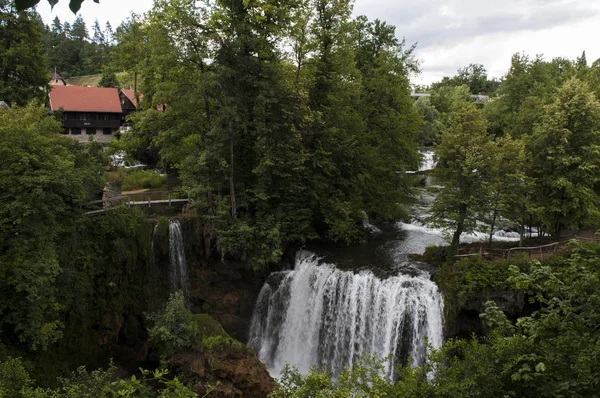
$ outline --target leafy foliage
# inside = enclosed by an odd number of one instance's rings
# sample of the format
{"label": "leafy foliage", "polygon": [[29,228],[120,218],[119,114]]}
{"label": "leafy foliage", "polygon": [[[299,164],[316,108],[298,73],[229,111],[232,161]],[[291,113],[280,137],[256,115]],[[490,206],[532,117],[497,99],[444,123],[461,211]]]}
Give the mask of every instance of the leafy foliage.
{"label": "leafy foliage", "polygon": [[484,182],[490,178],[490,171],[491,167],[490,158],[493,142],[487,134],[487,122],[480,111],[468,102],[459,102],[458,107],[449,117],[449,127],[442,135],[439,143],[436,147],[436,156],[439,161],[434,173],[444,186],[433,204],[431,219],[438,225],[453,232],[450,248],[450,254],[455,254],[460,240],[460,235],[464,232],[472,232],[485,202]]}
{"label": "leafy foliage", "polygon": [[57,317],[62,309],[57,300],[56,279],[61,272],[57,254],[59,235],[73,227],[67,220],[72,220],[79,212],[78,204],[87,198],[91,189],[100,187],[99,166],[88,152],[93,147],[85,148],[59,135],[60,124],[46,115],[44,109],[33,104],[27,107],[0,111],[0,154],[4,160],[0,175],[0,201],[1,205],[0,240],[1,249],[0,268],[3,297],[0,309],[3,313],[2,321],[5,326],[10,326],[22,342],[29,344],[32,349],[45,348],[61,336],[62,323]]}
{"label": "leafy foliage", "polygon": [[594,189],[599,179],[597,170],[600,170],[600,104],[586,84],[573,77],[557,91],[555,100],[544,108],[543,116],[527,140],[527,148],[536,167],[529,172],[534,181],[534,214],[559,238],[562,227],[576,227],[584,222],[595,224],[599,219],[599,199]]}
{"label": "leafy foliage", "polygon": [[[109,68],[110,58],[114,45],[114,33],[109,23],[103,31],[97,20],[93,23],[91,35],[82,17],[78,16],[71,25],[67,22],[63,23],[56,17],[51,25],[46,28],[44,36],[45,51],[48,59],[48,68],[55,71],[63,77],[84,76],[103,73],[103,87],[114,87],[119,85],[114,75],[111,75]],[[107,80],[108,76],[112,79]]]}
{"label": "leafy foliage", "polygon": [[[533,262],[520,268],[508,264],[500,266],[501,272],[493,271],[498,264],[479,261],[466,268],[467,262],[458,263],[465,275],[486,275],[486,280],[474,280],[471,286],[491,287],[498,284],[509,285],[527,292],[538,308],[530,315],[519,318],[515,324],[508,320],[494,303],[488,303],[482,317],[493,331],[490,336],[465,340],[448,340],[439,351],[430,354],[429,363],[419,368],[399,368],[396,382],[378,377],[378,362],[372,358],[367,358],[353,368],[342,373],[335,381],[330,375],[315,368],[307,375],[301,375],[291,367],[285,369],[280,380],[280,390],[273,393],[274,397],[349,397],[519,397],[596,396],[599,386],[600,364],[597,359],[600,352],[598,344],[600,319],[598,315],[600,276],[600,245],[578,246],[569,254],[550,263]],[[471,279],[464,275],[463,280]]]}
{"label": "leafy foliage", "polygon": [[500,82],[495,79],[489,80],[487,76],[487,72],[484,66],[480,64],[470,64],[469,66],[459,69],[457,75],[451,77],[445,77],[439,82],[433,83],[430,88],[437,91],[441,88],[446,87],[456,87],[464,85],[468,87],[471,94],[484,94],[491,95],[495,93],[500,86]]}
{"label": "leafy foliage", "polygon": [[[224,254],[246,259],[255,267],[264,267],[278,260],[287,244],[320,237],[350,243],[355,242],[362,234],[360,222],[364,210],[372,218],[395,218],[399,213],[401,204],[407,202],[410,184],[401,171],[415,167],[418,161],[415,144],[420,118],[408,94],[408,75],[418,69],[411,50],[395,38],[394,28],[380,21],[371,22],[363,17],[351,20],[349,2],[289,2],[274,7],[268,3],[222,2],[193,8],[188,1],[158,1],[145,20],[138,19],[128,35],[122,35],[116,53],[126,48],[145,49],[147,56],[136,58],[129,68],[142,76],[145,108],[132,117],[135,127],[133,132],[121,138],[123,148],[150,161],[178,169],[185,189],[194,197],[205,218],[219,233],[221,250]],[[288,38],[295,43],[293,60],[275,43]]]}
{"label": "leafy foliage", "polygon": [[162,358],[165,362],[169,357],[183,348],[190,347],[197,342],[200,336],[198,325],[195,321],[194,316],[187,308],[184,301],[183,292],[179,291],[171,295],[168,301],[164,311],[158,314],[148,314],[148,318],[154,321],[155,325],[149,329],[149,335],[154,341],[158,343]]}
{"label": "leafy foliage", "polygon": [[[16,7],[20,11],[33,7],[38,4],[40,0],[15,0]],[[77,13],[79,10],[84,0],[69,0],[69,7],[73,13]],[[57,4],[59,0],[47,0],[52,7]],[[99,3],[99,0],[92,0],[96,3]]]}
{"label": "leafy foliage", "polygon": [[31,380],[20,359],[9,358],[8,360],[0,363],[0,393],[2,397],[21,398],[69,398],[92,397],[104,398],[123,397],[139,397],[146,398],[163,397],[182,398],[187,397],[192,398],[197,396],[192,390],[180,382],[177,378],[167,378],[168,371],[159,369],[154,371],[140,369],[141,375],[139,380],[135,375],[128,379],[117,377],[117,368],[111,363],[107,370],[98,369],[89,372],[84,367],[80,367],[67,378],[59,379],[60,386],[56,388],[36,388],[32,386]]}
{"label": "leafy foliage", "polygon": [[14,12],[10,4],[3,1],[0,5],[0,53],[0,98],[10,105],[22,106],[33,100],[44,101],[48,84],[48,69],[46,64],[47,60],[42,53],[42,43],[43,25],[37,13],[30,11]]}
{"label": "leafy foliage", "polygon": [[134,170],[134,171],[124,174],[123,180],[123,184],[122,188],[126,191],[130,190],[150,188],[156,188],[161,186],[165,184],[168,176],[159,174],[156,170]]}

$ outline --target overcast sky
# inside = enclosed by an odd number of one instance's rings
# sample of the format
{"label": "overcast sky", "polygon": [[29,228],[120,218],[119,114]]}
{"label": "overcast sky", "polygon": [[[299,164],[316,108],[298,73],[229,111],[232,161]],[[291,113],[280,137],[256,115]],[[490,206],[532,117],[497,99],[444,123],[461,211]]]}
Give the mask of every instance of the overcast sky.
{"label": "overcast sky", "polygon": [[[559,56],[573,59],[586,50],[588,64],[600,57],[600,2],[593,0],[421,0],[417,1],[397,0],[355,0],[354,15],[366,15],[370,20],[378,18],[396,26],[397,36],[406,38],[408,44],[417,43],[416,57],[421,60],[422,75],[412,80],[418,84],[427,84],[455,74],[457,69],[472,63],[484,64],[490,76],[501,77],[509,68],[511,55],[517,52],[524,52],[532,56],[542,54],[548,59]],[[152,0],[100,0],[100,5],[89,0],[84,2],[80,12],[90,31],[93,22],[97,17],[102,27],[108,20],[115,29],[132,11],[141,14],[151,9]],[[71,21],[75,18],[68,8],[68,0],[61,0],[51,13],[47,0],[42,0],[37,10],[48,24],[58,15],[62,22]]]}

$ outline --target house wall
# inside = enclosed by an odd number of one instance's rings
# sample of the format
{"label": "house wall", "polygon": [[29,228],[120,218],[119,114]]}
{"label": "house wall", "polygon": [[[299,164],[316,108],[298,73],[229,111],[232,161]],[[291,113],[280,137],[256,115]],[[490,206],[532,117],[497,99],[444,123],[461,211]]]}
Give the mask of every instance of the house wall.
{"label": "house wall", "polygon": [[103,143],[110,142],[113,138],[113,134],[104,134],[102,129],[94,129],[84,128],[80,129],[81,133],[79,134],[72,134],[70,128],[65,129],[66,133],[65,135],[80,142],[91,142],[89,141],[105,142]]}

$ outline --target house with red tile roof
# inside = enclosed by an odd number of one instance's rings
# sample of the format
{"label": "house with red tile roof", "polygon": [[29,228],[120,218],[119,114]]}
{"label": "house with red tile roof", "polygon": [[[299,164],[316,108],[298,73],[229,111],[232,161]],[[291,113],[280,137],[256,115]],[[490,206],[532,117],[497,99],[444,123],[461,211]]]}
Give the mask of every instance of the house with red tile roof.
{"label": "house with red tile roof", "polygon": [[119,95],[121,102],[121,106],[123,110],[124,115],[126,116],[138,109],[138,100],[141,102],[143,98],[143,94],[137,90],[137,99],[136,94],[134,90],[130,89],[123,89],[119,91]]}
{"label": "house with red tile roof", "polygon": [[51,111],[63,111],[62,117],[63,133],[68,135],[80,141],[86,142],[92,140],[103,142],[107,142],[111,140],[115,131],[120,128],[123,110],[118,89],[114,88],[85,87],[77,86],[58,86],[52,87],[49,93],[49,99]]}

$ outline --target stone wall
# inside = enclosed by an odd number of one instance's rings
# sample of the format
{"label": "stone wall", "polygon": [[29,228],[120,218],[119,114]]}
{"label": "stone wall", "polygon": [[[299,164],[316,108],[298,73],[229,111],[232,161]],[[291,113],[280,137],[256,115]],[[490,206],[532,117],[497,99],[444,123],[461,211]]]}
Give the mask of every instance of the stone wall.
{"label": "stone wall", "polygon": [[104,134],[102,129],[90,129],[80,128],[81,134],[71,134],[69,129],[67,134],[65,135],[76,140],[80,142],[86,142],[95,141],[105,143],[112,141],[114,135],[110,134]]}

